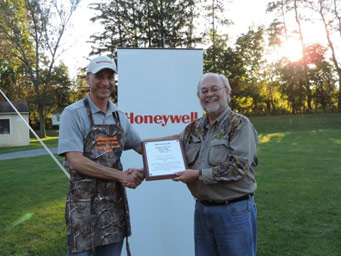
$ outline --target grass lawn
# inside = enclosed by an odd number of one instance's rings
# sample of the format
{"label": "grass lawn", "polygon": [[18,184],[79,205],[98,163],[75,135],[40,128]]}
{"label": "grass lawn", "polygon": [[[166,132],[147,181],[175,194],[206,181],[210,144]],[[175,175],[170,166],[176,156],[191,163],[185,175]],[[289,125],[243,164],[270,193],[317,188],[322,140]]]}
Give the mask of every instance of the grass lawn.
{"label": "grass lawn", "polygon": [[[8,153],[26,150],[41,148],[43,148],[43,147],[36,137],[31,133],[30,134],[30,144],[27,146],[7,147],[0,147],[0,154],[4,153]],[[41,140],[45,143],[45,145],[50,148],[59,146],[58,145],[58,130],[47,130],[47,136]]]}
{"label": "grass lawn", "polygon": [[266,135],[261,139],[262,143],[259,152],[260,164],[257,172],[258,190],[256,198],[259,214],[259,249],[260,255],[288,255],[292,256],[311,255],[341,255],[341,205],[339,197],[341,190],[340,182],[341,178],[340,168],[341,164],[341,130],[326,129],[319,131],[281,133]]}
{"label": "grass lawn", "polygon": [[42,156],[38,157],[26,158],[11,160],[0,160],[0,167],[0,256],[25,255],[56,255],[65,255],[66,249],[66,233],[63,213],[68,183],[68,179],[58,168],[50,156]]}
{"label": "grass lawn", "polygon": [[256,175],[258,186],[256,197],[258,212],[259,236],[258,255],[265,256],[285,255],[292,256],[322,256],[332,256],[341,255],[341,205],[339,197],[341,190],[340,182],[341,178],[341,114],[325,114],[319,115],[268,117],[250,118],[259,132],[260,144],[258,152],[259,160],[259,165],[256,171]]}
{"label": "grass lawn", "polygon": [[[258,151],[259,165],[256,170],[256,176],[258,187],[255,199],[257,204],[259,232],[258,256],[341,256],[341,205],[339,197],[341,193],[341,113],[333,114],[269,117],[255,117],[251,119],[259,133],[260,143]],[[66,233],[64,221],[64,206],[68,183],[66,177],[58,168],[49,156],[43,156],[30,158],[0,161],[0,256],[19,255],[65,255],[66,249]]]}

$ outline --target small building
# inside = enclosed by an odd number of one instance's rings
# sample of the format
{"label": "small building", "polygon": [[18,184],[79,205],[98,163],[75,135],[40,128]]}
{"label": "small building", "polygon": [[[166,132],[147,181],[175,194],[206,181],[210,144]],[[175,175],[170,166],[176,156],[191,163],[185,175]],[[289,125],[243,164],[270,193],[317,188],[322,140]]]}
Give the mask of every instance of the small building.
{"label": "small building", "polygon": [[63,109],[60,108],[58,109],[54,112],[52,114],[52,126],[56,126],[55,127],[60,125],[60,119]]}
{"label": "small building", "polygon": [[52,113],[52,126],[59,126],[60,124],[60,119],[61,113]]}
{"label": "small building", "polygon": [[[4,101],[0,101],[0,147],[22,146],[29,145],[30,141],[29,133],[29,129],[19,115],[15,111],[8,102]],[[28,106],[27,101],[14,101],[13,104],[20,113],[23,116],[27,123],[29,123],[29,110]]]}

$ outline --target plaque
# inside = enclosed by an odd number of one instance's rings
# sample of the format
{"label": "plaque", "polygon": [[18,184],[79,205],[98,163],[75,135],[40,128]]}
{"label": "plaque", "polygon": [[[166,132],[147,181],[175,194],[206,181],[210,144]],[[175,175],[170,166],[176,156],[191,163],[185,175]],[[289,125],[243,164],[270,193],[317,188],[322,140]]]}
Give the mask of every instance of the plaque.
{"label": "plaque", "polygon": [[152,180],[157,180],[174,178],[176,172],[183,171],[187,168],[187,163],[186,158],[184,153],[184,149],[182,140],[176,139],[167,140],[147,141],[142,142],[142,150],[144,167],[145,173],[145,177],[147,181]]}

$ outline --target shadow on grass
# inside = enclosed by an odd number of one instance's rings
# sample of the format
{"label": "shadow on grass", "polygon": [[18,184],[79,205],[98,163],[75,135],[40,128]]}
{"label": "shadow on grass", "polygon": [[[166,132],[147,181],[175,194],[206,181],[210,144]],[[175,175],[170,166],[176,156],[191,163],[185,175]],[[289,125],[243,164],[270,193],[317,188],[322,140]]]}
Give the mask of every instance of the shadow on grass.
{"label": "shadow on grass", "polygon": [[324,114],[319,114],[297,115],[268,116],[263,116],[249,117],[259,134],[265,134],[274,133],[289,132],[308,131],[326,129],[340,129],[341,125],[341,113],[328,113]]}
{"label": "shadow on grass", "polygon": [[341,191],[341,174],[340,170],[341,162],[341,148],[339,142],[341,135],[340,130],[332,129],[304,131],[271,134],[264,136],[258,150],[259,164],[256,170],[258,189],[255,197],[258,210],[259,240],[258,255],[265,256],[281,255],[300,256],[340,255],[341,247],[340,241],[341,237],[341,206],[339,198]]}

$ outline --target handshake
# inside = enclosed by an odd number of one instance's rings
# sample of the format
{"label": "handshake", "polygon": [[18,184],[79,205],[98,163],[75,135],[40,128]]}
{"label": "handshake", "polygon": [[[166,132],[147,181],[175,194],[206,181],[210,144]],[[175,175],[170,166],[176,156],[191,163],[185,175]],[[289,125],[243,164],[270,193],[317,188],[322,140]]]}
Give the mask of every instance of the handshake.
{"label": "handshake", "polygon": [[[134,189],[141,184],[145,177],[145,174],[143,169],[134,168],[130,168],[123,172],[122,171],[123,179],[121,179],[121,183],[126,187]],[[197,179],[198,179],[200,174],[198,170],[186,169],[185,171],[177,172],[174,175],[173,181],[180,181],[186,184],[192,182]]]}
{"label": "handshake", "polygon": [[123,172],[122,173],[122,177],[120,181],[123,185],[129,188],[134,189],[141,184],[145,177],[144,170],[142,169],[134,168],[130,168]]}

